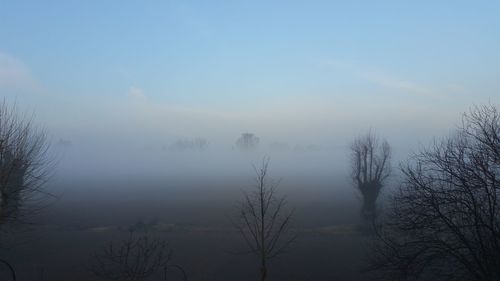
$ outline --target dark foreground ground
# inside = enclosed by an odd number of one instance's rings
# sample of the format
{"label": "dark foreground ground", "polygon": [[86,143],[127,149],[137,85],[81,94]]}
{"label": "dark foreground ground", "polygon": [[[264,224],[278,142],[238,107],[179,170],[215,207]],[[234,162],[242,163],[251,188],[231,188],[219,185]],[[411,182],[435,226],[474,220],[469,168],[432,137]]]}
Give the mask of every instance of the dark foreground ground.
{"label": "dark foreground ground", "polygon": [[[259,267],[254,256],[238,253],[246,249],[244,242],[232,226],[231,221],[235,216],[242,189],[248,190],[252,181],[247,178],[228,178],[221,179],[193,179],[178,181],[124,179],[120,180],[80,181],[58,181],[51,185],[50,190],[61,197],[36,217],[36,223],[23,233],[17,233],[1,253],[2,257],[9,260],[18,271],[18,280],[64,281],[69,280],[98,280],[89,271],[92,261],[92,254],[98,252],[109,240],[120,241],[128,236],[128,227],[143,222],[151,234],[169,240],[173,262],[182,265],[188,273],[190,280],[257,280]],[[335,183],[327,178],[291,178],[281,183],[280,192],[287,195],[289,206],[295,208],[293,231],[299,236],[287,252],[271,261],[270,268],[270,280],[364,280],[368,277],[360,273],[366,237],[360,234],[357,227],[359,203],[350,185],[342,181]],[[5,271],[0,271],[0,280],[9,280]],[[178,274],[172,273],[171,280],[179,280]]]}

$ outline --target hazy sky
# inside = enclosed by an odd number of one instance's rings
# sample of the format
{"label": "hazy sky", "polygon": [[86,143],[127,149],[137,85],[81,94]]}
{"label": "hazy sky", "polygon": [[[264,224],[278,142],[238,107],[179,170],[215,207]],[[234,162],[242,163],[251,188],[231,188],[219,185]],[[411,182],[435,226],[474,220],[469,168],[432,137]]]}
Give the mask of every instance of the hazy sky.
{"label": "hazy sky", "polygon": [[214,140],[232,140],[245,131],[255,132],[268,142],[279,140],[338,145],[346,142],[355,134],[372,127],[395,142],[403,143],[410,140],[446,133],[458,119],[460,113],[474,103],[500,103],[500,1],[160,1],[17,1],[0,0],[0,92],[10,101],[16,100],[23,110],[35,111],[38,117],[55,136],[72,139],[84,137],[129,139],[133,136],[158,143],[165,140],[202,135]]}

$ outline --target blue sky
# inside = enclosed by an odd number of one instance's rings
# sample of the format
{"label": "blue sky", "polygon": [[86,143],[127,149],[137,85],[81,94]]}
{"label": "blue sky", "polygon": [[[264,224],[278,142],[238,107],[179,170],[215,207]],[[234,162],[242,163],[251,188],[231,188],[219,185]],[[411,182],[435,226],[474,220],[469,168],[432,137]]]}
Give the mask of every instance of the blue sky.
{"label": "blue sky", "polygon": [[296,138],[310,142],[343,142],[356,133],[373,127],[389,137],[403,141],[424,134],[428,136],[441,133],[458,121],[459,114],[475,103],[500,102],[500,1],[346,1],[14,1],[0,0],[0,92],[9,100],[16,100],[21,107],[33,110],[54,134],[70,138],[89,133],[127,136],[140,134],[165,139],[207,134],[210,138],[230,138],[244,131],[252,131],[272,139]]}

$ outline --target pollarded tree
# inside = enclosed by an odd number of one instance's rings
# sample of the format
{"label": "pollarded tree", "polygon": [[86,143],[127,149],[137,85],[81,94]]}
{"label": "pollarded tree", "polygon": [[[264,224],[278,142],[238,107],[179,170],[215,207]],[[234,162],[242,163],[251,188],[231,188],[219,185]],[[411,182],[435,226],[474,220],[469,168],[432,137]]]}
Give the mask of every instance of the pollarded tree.
{"label": "pollarded tree", "polygon": [[470,113],[464,114],[462,125],[454,135],[436,143],[430,147],[417,153],[403,168],[404,182],[391,200],[386,217],[378,230],[378,238],[371,253],[371,268],[376,269],[391,280],[478,280],[487,281],[500,280],[500,110],[492,105],[471,108]]}
{"label": "pollarded tree", "polygon": [[374,220],[377,214],[377,208],[376,203],[385,180],[389,176],[390,170],[390,165],[391,149],[387,141],[383,140],[381,142],[375,134],[370,131],[366,135],[356,138],[351,145],[352,176],[355,182],[356,186],[362,197],[362,209],[361,214],[363,219],[370,221]]}

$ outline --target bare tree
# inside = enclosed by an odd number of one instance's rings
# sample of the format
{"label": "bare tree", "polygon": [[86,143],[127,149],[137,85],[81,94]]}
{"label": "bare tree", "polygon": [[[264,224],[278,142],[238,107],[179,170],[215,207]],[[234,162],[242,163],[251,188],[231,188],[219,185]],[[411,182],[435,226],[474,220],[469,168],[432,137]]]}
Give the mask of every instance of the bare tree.
{"label": "bare tree", "polygon": [[18,113],[16,106],[8,106],[4,100],[0,105],[0,225],[9,222],[18,221],[23,214],[22,209],[23,203],[37,195],[44,192],[41,188],[48,178],[52,162],[48,154],[49,143],[45,131],[35,125],[32,118],[28,118]]}
{"label": "bare tree", "polygon": [[364,219],[369,221],[373,221],[377,214],[377,208],[376,203],[383,185],[385,179],[389,176],[390,170],[390,165],[391,149],[387,141],[383,140],[380,142],[377,136],[370,131],[366,135],[356,138],[351,145],[352,176],[358,190],[362,197],[362,209],[361,214]]}
{"label": "bare tree", "polygon": [[251,133],[244,133],[237,139],[236,144],[236,145],[240,150],[247,151],[254,150],[258,147],[260,140],[255,134]]}
{"label": "bare tree", "polygon": [[163,281],[167,280],[167,274],[170,268],[175,268],[181,271],[184,281],[188,279],[183,268],[178,265],[171,264],[171,252],[166,241],[158,238],[152,238],[147,234],[138,236],[131,230],[128,239],[117,245],[111,242],[104,248],[102,252],[94,255],[92,264],[90,269],[95,276],[109,280],[138,281],[155,279],[159,281],[159,276],[163,276]]}
{"label": "bare tree", "polygon": [[441,141],[436,141],[432,146],[417,153],[402,169],[405,178],[403,183],[391,201],[389,212],[383,223],[378,229],[378,237],[370,258],[371,269],[376,269],[393,280],[397,277],[401,280],[500,280],[500,206],[498,201],[500,193],[500,112],[494,105],[487,105],[472,108],[469,113],[464,114],[462,124],[455,135]]}
{"label": "bare tree", "polygon": [[[33,123],[33,119],[20,114],[15,106],[10,106],[3,100],[0,104],[0,230],[4,230],[5,226],[15,222],[19,222],[24,216],[28,214],[27,209],[23,208],[24,204],[31,199],[34,199],[38,194],[45,193],[41,188],[47,179],[53,163],[48,155],[49,144],[45,131]],[[6,260],[0,258],[0,263],[6,266],[11,274],[12,280],[16,281],[16,273],[13,266]]]}
{"label": "bare tree", "polygon": [[260,260],[260,277],[261,281],[266,280],[268,275],[268,261],[272,258],[282,253],[292,242],[296,236],[289,235],[289,231],[293,210],[287,211],[285,197],[278,197],[276,192],[279,182],[268,179],[269,159],[265,157],[260,168],[254,167],[256,175],[255,182],[255,189],[250,193],[245,193],[244,198],[241,204],[239,216],[240,221],[236,225],[247,245],[250,253],[257,255]]}

